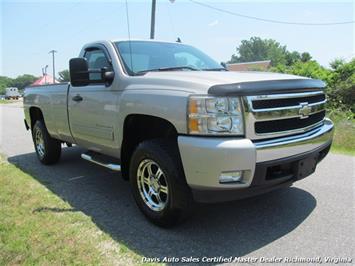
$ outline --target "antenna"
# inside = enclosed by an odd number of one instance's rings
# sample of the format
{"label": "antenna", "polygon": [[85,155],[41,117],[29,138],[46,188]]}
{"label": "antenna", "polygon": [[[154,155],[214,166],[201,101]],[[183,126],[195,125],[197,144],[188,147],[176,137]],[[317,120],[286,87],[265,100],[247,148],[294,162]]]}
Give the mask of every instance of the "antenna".
{"label": "antenna", "polygon": [[129,17],[128,5],[128,1],[127,0],[125,1],[126,5],[126,15],[127,23],[128,33],[129,45],[130,55],[131,71],[134,72],[133,69],[132,53],[131,40],[130,28]]}

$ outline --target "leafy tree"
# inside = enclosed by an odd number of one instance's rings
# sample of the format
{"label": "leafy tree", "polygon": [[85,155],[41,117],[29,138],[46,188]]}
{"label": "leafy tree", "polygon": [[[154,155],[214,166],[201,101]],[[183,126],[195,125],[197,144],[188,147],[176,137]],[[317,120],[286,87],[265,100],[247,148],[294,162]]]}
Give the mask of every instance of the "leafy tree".
{"label": "leafy tree", "polygon": [[337,70],[340,66],[344,64],[344,60],[343,59],[339,59],[337,58],[330,62],[330,65],[333,70]]}
{"label": "leafy tree", "polygon": [[8,77],[4,76],[0,76],[0,94],[5,94],[5,90],[6,88],[11,86],[12,79]]}
{"label": "leafy tree", "polygon": [[280,43],[272,39],[262,39],[259,37],[253,37],[248,40],[242,40],[240,45],[236,48],[237,54],[232,55],[231,59],[228,63],[248,62],[252,61],[271,60],[271,66],[285,65],[289,66],[299,61],[306,62],[310,61],[312,57],[308,52],[300,53],[296,51],[288,51],[286,46],[281,45]]}
{"label": "leafy tree", "polygon": [[349,111],[355,113],[355,57],[349,62],[347,63],[343,60],[336,59],[330,64],[333,70],[327,89],[328,99],[329,105],[334,108],[342,109],[344,111]]}
{"label": "leafy tree", "polygon": [[271,60],[272,65],[282,64],[286,63],[285,55],[286,51],[286,46],[282,46],[274,40],[270,39],[262,39],[259,37],[253,37],[248,40],[242,40],[240,46],[236,48],[238,54],[233,55],[229,63],[246,62],[250,61]]}
{"label": "leafy tree", "polygon": [[270,69],[271,71],[291,74],[309,77],[311,78],[320,79],[326,82],[326,92],[328,101],[327,105],[329,109],[337,109],[345,112],[349,112],[354,114],[355,110],[355,59],[353,59],[347,63],[342,60],[337,59],[330,63],[331,69],[325,68],[315,61],[311,60],[306,62],[298,61],[291,66],[279,65]]}
{"label": "leafy tree", "polygon": [[286,65],[291,65],[301,60],[301,56],[299,52],[295,51],[291,52],[287,51],[286,54]]}
{"label": "leafy tree", "polygon": [[312,58],[312,56],[307,52],[303,52],[301,55],[301,61],[303,62],[307,62],[311,60]]}
{"label": "leafy tree", "polygon": [[64,70],[62,71],[61,71],[57,74],[59,74],[59,81],[62,82],[69,82],[70,78],[69,70]]}
{"label": "leafy tree", "polygon": [[279,65],[270,69],[270,71],[290,74],[308,77],[318,79],[320,79],[328,83],[331,79],[332,72],[328,69],[325,68],[315,61],[301,62],[303,61],[298,61],[291,66]]}
{"label": "leafy tree", "polygon": [[23,74],[25,75],[21,75],[12,80],[11,85],[11,87],[16,87],[20,90],[24,90],[23,89],[31,84],[39,78],[29,74]]}

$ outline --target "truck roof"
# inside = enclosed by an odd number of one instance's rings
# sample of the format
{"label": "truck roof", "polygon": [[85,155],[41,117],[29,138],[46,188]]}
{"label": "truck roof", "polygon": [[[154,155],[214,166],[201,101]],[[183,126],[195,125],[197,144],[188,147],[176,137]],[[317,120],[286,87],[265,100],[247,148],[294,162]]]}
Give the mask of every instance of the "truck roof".
{"label": "truck roof", "polygon": [[[114,43],[115,42],[120,42],[137,41],[152,42],[163,43],[169,43],[180,44],[179,42],[171,41],[162,40],[158,40],[154,39],[155,40],[149,39],[115,39],[113,40],[109,40]],[[182,42],[181,44],[183,44]]]}

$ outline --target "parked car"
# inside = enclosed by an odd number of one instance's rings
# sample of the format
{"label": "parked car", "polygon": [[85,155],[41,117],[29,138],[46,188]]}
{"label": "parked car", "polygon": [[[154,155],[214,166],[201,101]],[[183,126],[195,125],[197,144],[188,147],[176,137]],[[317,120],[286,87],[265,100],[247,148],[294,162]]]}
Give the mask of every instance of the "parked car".
{"label": "parked car", "polygon": [[18,90],[19,89],[14,87],[10,87],[5,89],[5,98],[7,99],[11,99],[18,100],[21,96]]}
{"label": "parked car", "polygon": [[34,145],[39,161],[47,165],[54,164],[60,159],[62,143],[78,145],[88,150],[80,156],[89,161],[121,173],[124,179],[129,180],[137,206],[150,221],[162,226],[169,226],[182,221],[195,202],[216,202],[233,200],[259,194],[290,185],[314,172],[318,163],[327,155],[332,142],[333,124],[325,115],[324,85],[322,81],[291,75],[261,72],[230,72],[199,50],[186,44],[155,41],[101,41],[87,44],[82,48],[79,57],[69,60],[71,82],[26,88],[24,100],[25,126],[32,131]]}

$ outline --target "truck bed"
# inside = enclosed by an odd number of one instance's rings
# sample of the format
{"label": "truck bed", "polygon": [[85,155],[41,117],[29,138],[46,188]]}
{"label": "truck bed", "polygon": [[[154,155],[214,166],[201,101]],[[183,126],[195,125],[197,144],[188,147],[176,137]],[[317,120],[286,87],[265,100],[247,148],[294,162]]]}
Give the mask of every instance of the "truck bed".
{"label": "truck bed", "polygon": [[36,108],[41,108],[46,124],[48,131],[52,137],[56,138],[72,143],[73,141],[70,131],[70,125],[69,127],[68,117],[67,100],[69,88],[69,83],[60,83],[56,84],[52,84],[37,86],[33,86],[25,88],[24,107],[26,121],[29,122],[30,115],[31,109]]}

